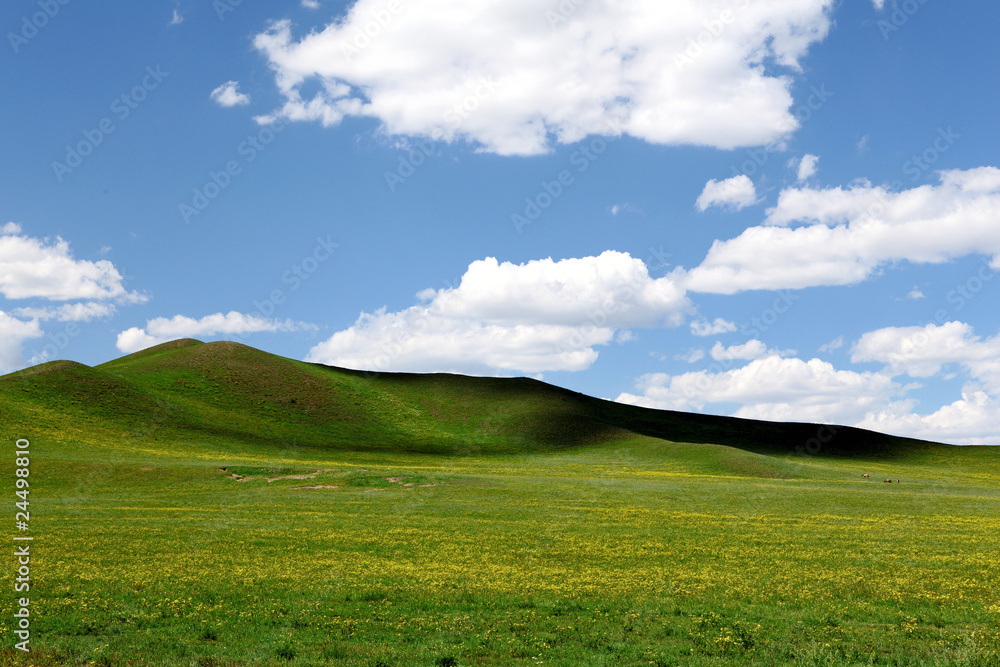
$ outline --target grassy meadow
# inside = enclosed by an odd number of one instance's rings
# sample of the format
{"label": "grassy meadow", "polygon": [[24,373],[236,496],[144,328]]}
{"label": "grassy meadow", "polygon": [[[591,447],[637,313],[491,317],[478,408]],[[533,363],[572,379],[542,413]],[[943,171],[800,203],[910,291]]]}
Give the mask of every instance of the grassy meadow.
{"label": "grassy meadow", "polygon": [[[92,368],[60,361],[0,378],[0,435],[9,448],[10,522],[14,522],[13,440],[31,439],[31,654],[13,650],[14,591],[0,597],[0,664],[67,665],[345,665],[371,667],[498,665],[1000,665],[1000,451],[946,447],[843,429],[814,456],[795,452],[819,427],[682,416],[605,403],[532,381],[354,373],[293,362],[234,344],[181,341]],[[13,582],[16,562],[0,558],[3,581]]]}

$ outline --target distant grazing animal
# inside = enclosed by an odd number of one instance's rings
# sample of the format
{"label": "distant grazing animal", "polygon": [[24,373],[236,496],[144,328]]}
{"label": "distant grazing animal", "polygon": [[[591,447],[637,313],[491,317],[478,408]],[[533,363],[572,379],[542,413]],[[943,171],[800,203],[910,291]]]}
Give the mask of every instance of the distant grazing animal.
{"label": "distant grazing animal", "polygon": [[861,475],[863,476],[861,477],[866,478],[870,478],[870,474],[866,473],[865,473]]}
{"label": "distant grazing animal", "polygon": [[892,483],[892,480],[887,478],[888,479],[884,479],[884,483]]}

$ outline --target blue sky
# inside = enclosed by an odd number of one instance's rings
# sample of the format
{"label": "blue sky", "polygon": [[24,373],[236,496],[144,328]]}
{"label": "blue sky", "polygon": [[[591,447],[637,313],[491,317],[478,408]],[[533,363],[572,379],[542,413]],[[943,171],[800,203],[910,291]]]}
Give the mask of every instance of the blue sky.
{"label": "blue sky", "polygon": [[363,0],[357,1],[88,3],[20,0],[3,5],[0,197],[0,373],[63,357],[92,365],[176,337],[238,341],[284,356],[355,368],[532,376],[596,396],[655,407],[779,420],[833,422],[955,443],[1000,444],[1000,205],[1000,93],[990,76],[999,58],[1000,6],[992,2],[780,0],[675,0],[668,2],[593,0]]}

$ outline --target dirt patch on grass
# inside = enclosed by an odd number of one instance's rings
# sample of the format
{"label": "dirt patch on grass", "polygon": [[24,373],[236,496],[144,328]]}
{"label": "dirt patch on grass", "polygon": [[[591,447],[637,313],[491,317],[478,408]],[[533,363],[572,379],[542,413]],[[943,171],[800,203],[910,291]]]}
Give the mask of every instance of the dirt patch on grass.
{"label": "dirt patch on grass", "polygon": [[284,480],[311,480],[323,474],[334,474],[340,472],[336,469],[318,469],[310,471],[303,471],[290,468],[273,467],[269,468],[262,467],[229,466],[216,468],[219,472],[228,473],[225,477],[238,481],[246,481],[259,478],[265,479],[269,483]]}
{"label": "dirt patch on grass", "polygon": [[295,490],[314,490],[350,487],[368,493],[395,488],[399,488],[413,491],[417,486],[430,487],[439,486],[423,475],[399,475],[388,477],[383,476],[389,471],[373,474],[365,469],[344,470],[340,469],[332,469],[296,470],[296,468],[227,466],[214,468],[235,482],[246,482],[256,480],[271,483],[286,480],[306,481],[311,479],[314,483],[286,487]]}
{"label": "dirt patch on grass", "polygon": [[292,475],[288,475],[266,478],[268,483],[280,480],[288,479],[301,480],[313,479],[322,472],[318,470],[311,473]]}

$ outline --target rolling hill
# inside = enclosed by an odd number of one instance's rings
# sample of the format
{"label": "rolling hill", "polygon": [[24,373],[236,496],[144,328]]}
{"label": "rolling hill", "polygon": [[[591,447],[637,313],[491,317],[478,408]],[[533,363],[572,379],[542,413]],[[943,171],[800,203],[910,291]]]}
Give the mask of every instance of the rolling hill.
{"label": "rolling hill", "polygon": [[941,455],[956,448],[845,427],[830,428],[808,423],[778,423],[647,409],[597,399],[528,378],[489,378],[454,375],[362,372],[295,361],[232,342],[203,343],[184,338],[93,367],[66,361],[55,361],[0,377],[0,427],[6,431],[27,424],[35,431],[87,439],[127,438],[137,434],[160,441],[232,442],[267,447],[268,443],[293,442],[302,447],[341,450],[375,450],[448,454],[531,452],[609,443],[638,435],[674,442],[725,445],[760,454],[810,453],[828,456],[885,458]]}

